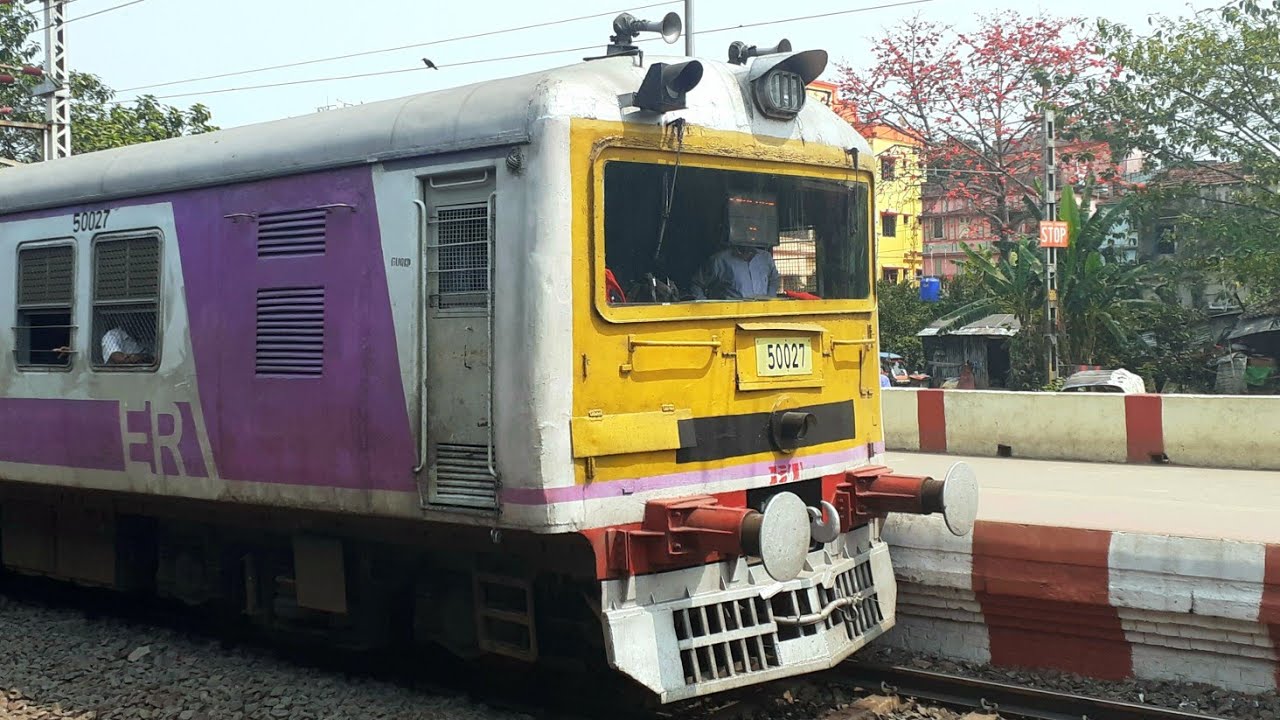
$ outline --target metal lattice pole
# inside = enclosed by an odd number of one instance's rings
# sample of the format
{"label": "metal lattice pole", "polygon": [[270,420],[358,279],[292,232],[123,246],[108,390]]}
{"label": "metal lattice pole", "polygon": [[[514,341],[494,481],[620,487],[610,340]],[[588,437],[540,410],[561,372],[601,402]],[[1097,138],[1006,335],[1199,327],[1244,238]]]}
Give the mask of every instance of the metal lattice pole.
{"label": "metal lattice pole", "polygon": [[[1046,247],[1046,306],[1045,329],[1047,348],[1048,379],[1051,383],[1058,376],[1058,247]],[[1044,163],[1045,167],[1043,205],[1044,221],[1054,221],[1058,220],[1057,195],[1057,182],[1055,113],[1053,109],[1046,109],[1043,122],[1044,140]]]}
{"label": "metal lattice pole", "polygon": [[46,57],[44,82],[32,92],[37,96],[44,96],[46,101],[46,121],[48,126],[44,133],[43,160],[50,160],[71,156],[71,134],[69,74],[67,64],[65,33],[65,0],[44,0],[45,45]]}

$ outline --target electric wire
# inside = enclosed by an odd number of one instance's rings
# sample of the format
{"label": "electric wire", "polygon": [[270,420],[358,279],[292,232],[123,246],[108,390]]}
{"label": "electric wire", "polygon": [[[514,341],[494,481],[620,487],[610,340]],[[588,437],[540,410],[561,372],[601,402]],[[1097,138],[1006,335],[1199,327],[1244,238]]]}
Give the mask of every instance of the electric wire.
{"label": "electric wire", "polygon": [[[64,27],[68,24],[100,15],[144,2],[146,0],[129,0],[129,1],[105,8],[94,12],[64,20],[62,24]],[[32,34],[42,32],[51,26],[46,25],[32,31]],[[64,7],[76,1],[77,0],[65,0]]]}
{"label": "electric wire", "polygon": [[[459,41],[486,37],[551,26],[612,15],[627,11],[623,9],[542,22],[515,27],[489,31],[399,46],[364,51],[234,71],[186,79],[148,84],[122,89],[118,92],[127,92],[244,75],[379,54],[426,47]],[[631,10],[644,10],[672,4],[680,0],[664,0],[664,1],[638,7]]]}
{"label": "electric wire", "polygon": [[[325,77],[286,81],[200,91],[193,91],[153,96],[156,101],[186,97],[209,95],[354,79],[418,72],[426,70],[422,65],[413,67]],[[895,2],[816,14],[733,25],[696,32],[698,36],[720,33],[734,30],[826,18],[843,15],[929,3],[936,0],[900,0]],[[440,69],[514,60],[590,50],[599,46],[599,42],[588,45],[486,58],[481,58],[450,63],[436,63]],[[138,101],[134,100],[113,100],[111,104],[120,104]],[[645,38],[636,42],[653,42],[659,38]],[[175,81],[171,85],[187,81]]]}

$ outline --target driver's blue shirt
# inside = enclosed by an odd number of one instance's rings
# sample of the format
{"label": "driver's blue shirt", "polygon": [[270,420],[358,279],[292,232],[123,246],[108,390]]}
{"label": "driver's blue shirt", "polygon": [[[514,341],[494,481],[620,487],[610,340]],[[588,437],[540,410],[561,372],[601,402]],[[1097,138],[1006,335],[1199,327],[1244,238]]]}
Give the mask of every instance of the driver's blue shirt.
{"label": "driver's blue shirt", "polygon": [[736,255],[730,247],[713,254],[693,283],[692,291],[696,299],[707,299],[709,293],[716,299],[769,298],[778,294],[782,281],[770,251],[758,250],[750,260],[744,260]]}

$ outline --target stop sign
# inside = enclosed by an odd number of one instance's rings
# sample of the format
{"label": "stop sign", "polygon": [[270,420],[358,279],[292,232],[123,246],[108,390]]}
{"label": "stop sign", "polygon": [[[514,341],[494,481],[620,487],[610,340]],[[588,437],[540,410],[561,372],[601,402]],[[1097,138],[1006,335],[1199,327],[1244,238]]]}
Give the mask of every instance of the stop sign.
{"label": "stop sign", "polygon": [[1039,246],[1049,248],[1066,248],[1068,245],[1068,226],[1066,222],[1062,221],[1042,221],[1039,226]]}

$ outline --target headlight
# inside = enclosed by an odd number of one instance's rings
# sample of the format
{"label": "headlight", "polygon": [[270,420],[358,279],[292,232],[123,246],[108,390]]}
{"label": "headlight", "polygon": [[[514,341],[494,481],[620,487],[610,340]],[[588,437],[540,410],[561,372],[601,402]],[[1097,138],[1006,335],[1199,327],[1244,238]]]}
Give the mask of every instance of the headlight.
{"label": "headlight", "polygon": [[806,97],[805,86],[801,77],[795,72],[776,70],[760,78],[755,84],[755,93],[757,102],[762,112],[770,117],[788,119],[795,116],[803,106]]}
{"label": "headlight", "polygon": [[795,117],[803,107],[807,96],[806,86],[821,74],[827,63],[827,52],[820,50],[810,50],[796,53],[786,53],[757,57],[747,72],[747,80],[756,105],[765,116],[777,119],[789,120]]}

